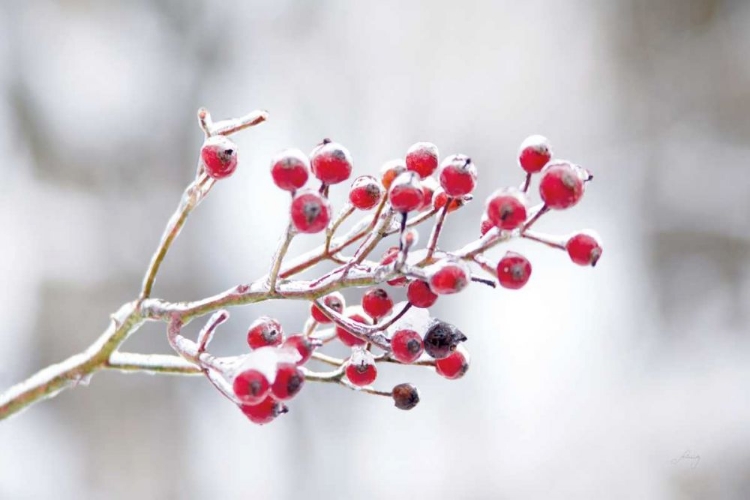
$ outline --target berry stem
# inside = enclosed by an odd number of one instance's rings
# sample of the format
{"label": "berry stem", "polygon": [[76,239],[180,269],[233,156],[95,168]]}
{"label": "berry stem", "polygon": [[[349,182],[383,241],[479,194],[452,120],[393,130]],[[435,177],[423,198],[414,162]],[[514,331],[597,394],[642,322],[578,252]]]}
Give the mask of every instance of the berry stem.
{"label": "berry stem", "polygon": [[529,192],[528,191],[530,185],[532,177],[532,173],[527,173],[525,180],[520,189],[523,193]]}
{"label": "berry stem", "polygon": [[527,231],[545,214],[549,211],[549,207],[546,205],[542,205],[540,209],[532,216],[525,222],[520,231],[522,236]]}
{"label": "berry stem", "polygon": [[355,211],[355,207],[348,202],[342,208],[335,219],[326,230],[326,239],[323,251],[324,255],[329,255],[332,239],[340,225]]}
{"label": "berry stem", "polygon": [[432,230],[427,248],[427,253],[422,262],[429,262],[433,255],[437,247],[438,240],[444,224],[448,211],[448,209],[453,201],[453,197],[448,197],[445,204],[440,211],[435,225]]}
{"label": "berry stem", "polygon": [[552,236],[530,231],[526,231],[520,235],[524,238],[544,244],[550,247],[562,250],[566,250],[565,243],[556,238]]}
{"label": "berry stem", "polygon": [[276,291],[276,286],[279,273],[283,260],[296,233],[291,221],[287,226],[284,236],[280,240],[279,245],[272,259],[272,267],[269,275],[268,284],[269,290],[273,295]]}
{"label": "berry stem", "polygon": [[119,371],[125,373],[138,373],[161,374],[184,375],[200,375],[204,372],[196,365],[187,361],[183,358],[175,355],[146,354],[123,352],[113,352],[104,366],[105,369]]}

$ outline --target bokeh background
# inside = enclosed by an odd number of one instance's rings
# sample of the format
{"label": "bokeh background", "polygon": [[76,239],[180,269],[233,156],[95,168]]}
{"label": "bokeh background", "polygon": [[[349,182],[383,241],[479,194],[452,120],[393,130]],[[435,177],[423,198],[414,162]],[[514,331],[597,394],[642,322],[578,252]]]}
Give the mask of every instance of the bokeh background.
{"label": "bokeh background", "polygon": [[[423,403],[412,412],[396,411],[389,401],[311,382],[291,406],[292,412],[267,427],[255,427],[200,378],[167,378],[109,373],[0,424],[0,499],[198,498],[481,498],[750,499],[750,313],[750,29],[750,2],[742,0],[396,1],[168,1],[4,0],[0,2],[0,319],[0,389],[87,346],[106,326],[109,313],[134,296],[165,223],[194,172],[201,136],[194,113],[203,104],[219,119],[262,107],[272,112],[270,122],[236,136],[242,164],[233,179],[220,183],[190,221],[165,263],[154,293],[169,300],[198,299],[263,274],[285,221],[287,197],[273,188],[267,171],[270,155],[290,145],[308,150],[323,137],[333,137],[353,151],[356,173],[370,173],[420,139],[434,141],[443,153],[468,152],[481,169],[477,200],[448,222],[443,244],[450,249],[476,236],[483,198],[497,187],[521,182],[514,157],[521,139],[534,132],[549,136],[559,157],[574,159],[596,176],[579,207],[547,217],[538,229],[558,234],[595,227],[606,241],[603,259],[595,270],[573,266],[564,254],[536,245],[512,244],[533,260],[535,276],[520,293],[473,286],[468,293],[442,299],[434,312],[466,331],[474,364],[464,380],[447,382],[426,369],[385,370],[382,386],[408,380],[421,387]],[[260,313],[278,314],[289,331],[300,329],[307,309],[299,303],[235,308],[214,349],[221,354],[242,352],[245,327]],[[168,352],[162,325],[148,325],[126,345],[130,351]],[[315,244],[314,237],[296,240],[293,253]]]}

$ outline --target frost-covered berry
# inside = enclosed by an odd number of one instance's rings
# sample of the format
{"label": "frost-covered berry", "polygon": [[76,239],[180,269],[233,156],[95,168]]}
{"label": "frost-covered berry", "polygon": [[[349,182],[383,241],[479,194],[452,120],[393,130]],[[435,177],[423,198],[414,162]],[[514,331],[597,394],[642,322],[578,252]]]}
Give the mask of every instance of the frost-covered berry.
{"label": "frost-covered berry", "polygon": [[521,226],[527,218],[526,201],[522,193],[515,190],[502,189],[494,192],[487,200],[486,205],[486,212],[488,217],[496,227],[505,230],[512,230]]}
{"label": "frost-covered berry", "polygon": [[423,192],[423,202],[419,209],[421,211],[433,208],[433,199],[436,192],[440,189],[439,185],[436,180],[432,177],[427,177],[421,180],[421,184]]}
{"label": "frost-covered berry", "polygon": [[[364,345],[366,342],[353,334],[340,325],[336,325],[335,331],[338,338],[344,345],[351,347]],[[360,323],[365,325],[369,325],[370,321],[360,307],[349,307],[345,312],[345,317],[354,322]]]}
{"label": "frost-covered berry", "polygon": [[311,358],[316,346],[312,341],[302,334],[298,334],[286,338],[282,344],[283,348],[293,350],[299,354],[299,358],[296,363],[298,366],[304,364]]}
{"label": "frost-covered berry", "polygon": [[407,293],[407,299],[414,307],[423,308],[429,308],[437,301],[438,295],[432,292],[428,283],[421,280],[415,280],[408,284]]}
{"label": "frost-covered berry", "polygon": [[423,203],[423,190],[419,180],[419,176],[412,172],[405,172],[397,177],[392,183],[389,190],[389,200],[393,209],[399,212],[408,212],[419,209]]}
{"label": "frost-covered berry", "polygon": [[446,158],[440,166],[439,179],[441,185],[449,197],[461,197],[470,193],[474,190],[477,179],[477,171],[476,167],[469,157],[465,155],[453,155]]}
{"label": "frost-covered berry", "polygon": [[520,289],[527,283],[531,275],[532,269],[530,262],[523,256],[514,252],[508,251],[502,259],[498,262],[497,269],[498,281],[501,286],[508,289]]}
{"label": "frost-covered berry", "polygon": [[459,343],[467,340],[466,336],[457,328],[452,324],[439,320],[435,320],[428,328],[423,339],[424,349],[427,354],[435,359],[441,359],[449,356],[456,348]]}
{"label": "frost-covered berry", "polygon": [[356,178],[353,182],[349,192],[349,199],[352,205],[359,210],[368,210],[378,205],[383,195],[383,190],[379,182],[373,177],[368,175],[364,175]]}
{"label": "frost-covered berry", "polygon": [[325,138],[311,153],[310,158],[311,168],[314,175],[325,184],[330,185],[341,183],[350,177],[352,169],[352,159],[348,150],[342,145]]}
{"label": "frost-covered berry", "polygon": [[297,192],[292,202],[290,210],[291,214],[291,220],[296,230],[302,233],[317,233],[325,229],[331,217],[331,209],[329,201],[316,192],[308,190]]}
{"label": "frost-covered berry", "polygon": [[562,161],[556,161],[548,164],[542,171],[542,175],[539,187],[540,195],[545,204],[550,208],[560,210],[572,207],[579,202],[583,195],[584,191],[584,180],[581,174],[581,170],[568,162]]}
{"label": "frost-covered berry", "polygon": [[519,149],[518,161],[521,167],[528,173],[538,173],[549,162],[552,156],[551,146],[546,138],[540,135],[532,135],[525,139],[522,143]]}
{"label": "frost-covered berry", "polygon": [[489,217],[485,212],[482,216],[480,223],[480,236],[484,236],[491,229],[495,227],[494,223],[492,221]]}
{"label": "frost-covered berry", "polygon": [[419,393],[417,387],[412,384],[407,383],[403,383],[395,386],[393,389],[391,394],[394,401],[394,405],[399,409],[404,410],[410,410],[417,406],[420,400]]}
{"label": "frost-covered berry", "polygon": [[233,142],[223,135],[218,135],[206,139],[202,146],[200,154],[205,171],[209,176],[215,179],[221,179],[230,176],[236,169],[238,160],[237,155],[237,147]]}
{"label": "frost-covered berry", "polygon": [[[339,314],[343,312],[345,305],[345,300],[343,296],[340,292],[333,292],[321,298],[325,305]],[[317,323],[326,324],[333,322],[316,306],[314,302],[311,306],[311,316]]]}
{"label": "frost-covered berry", "polygon": [[251,349],[256,349],[267,346],[275,346],[281,344],[283,337],[283,330],[281,324],[275,319],[266,316],[262,316],[254,321],[249,327],[247,335],[247,342]]}
{"label": "frost-covered berry", "polygon": [[287,412],[288,410],[285,405],[275,400],[271,396],[267,396],[264,400],[259,403],[253,405],[249,404],[244,404],[239,406],[240,409],[247,418],[254,423],[261,425],[269,423],[282,414]]}
{"label": "frost-covered berry", "polygon": [[399,159],[387,161],[381,168],[381,183],[386,190],[390,189],[392,182],[400,175],[407,171],[405,161]]}
{"label": "frost-covered berry", "polygon": [[265,375],[258,370],[253,369],[249,369],[243,371],[236,375],[233,381],[233,390],[238,399],[244,404],[256,404],[262,401],[268,394],[270,390],[270,385]]}
{"label": "frost-covered berry", "polygon": [[462,378],[469,369],[470,358],[468,352],[463,345],[458,345],[455,350],[455,351],[445,358],[436,360],[435,364],[436,372],[440,375],[450,380]]}
{"label": "frost-covered berry", "polygon": [[467,265],[460,261],[447,260],[443,260],[425,268],[425,272],[428,278],[428,283],[432,292],[439,295],[454,294],[463,290],[470,283],[470,271]]}
{"label": "frost-covered berry", "polygon": [[422,339],[416,331],[408,329],[400,329],[395,332],[391,339],[392,356],[399,362],[409,364],[417,360],[423,354],[424,348]]}
{"label": "frost-covered berry", "polygon": [[572,261],[577,264],[583,266],[595,266],[599,260],[602,254],[602,249],[600,241],[597,235],[589,230],[576,234],[569,238],[566,244],[566,249]]}
{"label": "frost-covered berry", "polygon": [[463,206],[465,203],[463,198],[450,198],[450,202],[448,202],[449,196],[448,195],[443,188],[439,188],[435,193],[433,197],[433,208],[437,210],[441,209],[448,203],[447,214],[454,212]]}
{"label": "frost-covered berry", "polygon": [[357,386],[366,386],[373,383],[377,376],[377,369],[372,355],[370,352],[360,348],[354,349],[345,369],[345,373],[350,382]]}
{"label": "frost-covered berry", "polygon": [[418,142],[410,147],[407,152],[405,159],[407,169],[416,173],[422,178],[429,177],[438,168],[438,149],[434,144],[427,142]]}
{"label": "frost-covered berry", "polygon": [[304,384],[305,378],[303,373],[295,364],[289,363],[282,363],[278,366],[275,379],[271,387],[271,393],[274,398],[279,401],[286,401],[291,399],[298,394]]}
{"label": "frost-covered berry", "polygon": [[293,192],[303,187],[307,182],[309,175],[310,165],[309,160],[303,152],[297,149],[287,149],[277,154],[271,161],[271,173],[274,184],[282,190]]}
{"label": "frost-covered berry", "polygon": [[363,295],[361,303],[362,308],[369,316],[375,320],[377,320],[386,316],[392,311],[394,305],[393,301],[387,291],[382,288],[376,287],[370,289]]}

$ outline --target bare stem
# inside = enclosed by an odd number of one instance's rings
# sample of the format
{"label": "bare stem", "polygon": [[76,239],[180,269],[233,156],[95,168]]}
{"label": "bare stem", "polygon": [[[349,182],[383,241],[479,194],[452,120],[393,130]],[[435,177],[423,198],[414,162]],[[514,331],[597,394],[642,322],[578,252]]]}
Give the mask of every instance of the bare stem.
{"label": "bare stem", "polygon": [[296,233],[292,224],[291,221],[288,225],[284,235],[280,242],[278,249],[277,249],[272,261],[272,268],[269,277],[269,289],[271,293],[275,293],[278,275],[284,258],[288,250],[292,240]]}

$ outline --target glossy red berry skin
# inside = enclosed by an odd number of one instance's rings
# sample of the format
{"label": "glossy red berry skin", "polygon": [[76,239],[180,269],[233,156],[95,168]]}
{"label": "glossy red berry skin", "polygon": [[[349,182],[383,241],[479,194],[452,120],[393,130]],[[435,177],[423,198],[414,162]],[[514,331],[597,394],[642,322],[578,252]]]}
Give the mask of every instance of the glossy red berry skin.
{"label": "glossy red berry skin", "polygon": [[394,303],[387,291],[382,288],[377,287],[369,289],[363,296],[361,303],[362,308],[369,316],[375,320],[381,319],[389,314],[393,309]]}
{"label": "glossy red berry skin", "polygon": [[230,176],[236,169],[238,161],[237,154],[237,147],[233,142],[224,136],[220,135],[206,139],[201,149],[200,155],[205,172],[211,177],[215,179],[221,179]]}
{"label": "glossy red berry skin", "polygon": [[474,190],[477,179],[477,171],[476,167],[469,157],[465,155],[453,155],[446,158],[440,166],[439,179],[441,185],[448,196],[455,197],[461,197],[469,194]]}
{"label": "glossy red berry skin", "polygon": [[267,396],[264,400],[255,405],[245,404],[239,406],[244,415],[253,423],[261,425],[269,423],[275,419],[278,416],[288,411],[286,407],[281,403],[275,400],[271,396]]}
{"label": "glossy red berry skin", "polygon": [[421,308],[429,308],[437,301],[438,295],[432,292],[428,283],[421,280],[415,280],[408,284],[407,293],[407,299],[414,307]]}
{"label": "glossy red berry skin", "polygon": [[465,264],[457,261],[441,261],[426,268],[425,271],[429,279],[428,283],[432,292],[438,295],[443,295],[459,293],[470,283],[470,272]]}
{"label": "glossy red berry skin", "polygon": [[437,147],[433,144],[428,142],[418,142],[410,147],[407,152],[405,159],[407,170],[415,172],[422,178],[428,177],[434,173],[438,166],[438,159],[439,155]]}
{"label": "glossy red berry skin", "polygon": [[484,236],[488,232],[495,227],[494,223],[490,219],[485,212],[482,216],[480,223],[480,236]]}
{"label": "glossy red berry skin", "polygon": [[362,349],[356,349],[352,354],[345,369],[345,373],[350,382],[357,386],[366,386],[372,384],[377,377],[377,369],[372,356],[369,352]]}
{"label": "glossy red berry skin", "polygon": [[440,189],[439,185],[436,180],[432,177],[429,177],[422,179],[421,184],[423,192],[423,202],[419,209],[421,211],[433,208],[433,199],[436,192]]}
{"label": "glossy red berry skin", "polygon": [[408,364],[414,362],[421,356],[424,351],[424,345],[421,337],[416,331],[407,329],[396,330],[391,339],[392,356],[399,362]]}
{"label": "glossy red berry skin", "polygon": [[381,169],[381,183],[386,190],[389,190],[394,180],[400,175],[407,171],[405,161],[398,159],[386,162]]}
{"label": "glossy red berry skin", "polygon": [[304,335],[298,334],[286,338],[282,344],[284,348],[295,350],[299,355],[299,359],[295,362],[299,366],[304,364],[310,360],[315,349],[315,345],[306,337]]}
{"label": "glossy red berry skin", "polygon": [[419,391],[415,385],[407,383],[403,383],[394,387],[391,394],[396,408],[403,410],[410,410],[417,406],[420,400]]}
{"label": "glossy red berry skin", "polygon": [[463,377],[469,368],[470,358],[467,350],[462,345],[458,345],[454,351],[450,355],[445,358],[436,360],[435,364],[436,372],[440,375],[448,379],[454,380]]}
{"label": "glossy red berry skin", "polygon": [[313,150],[310,156],[311,169],[314,175],[322,182],[328,185],[332,185],[340,183],[347,180],[350,176],[352,171],[352,159],[348,150],[339,144],[326,139]]}
{"label": "glossy red berry skin", "polygon": [[303,373],[295,364],[289,363],[282,363],[278,366],[275,379],[271,387],[271,393],[274,399],[278,401],[288,401],[298,394],[304,384],[305,378]]}
{"label": "glossy red berry skin", "polygon": [[424,193],[418,175],[412,172],[407,172],[398,176],[392,183],[389,190],[389,200],[394,210],[404,213],[419,209],[423,205]]}
{"label": "glossy red berry skin", "polygon": [[517,253],[508,251],[505,255],[498,263],[497,270],[499,284],[503,287],[509,289],[519,289],[526,285],[531,275],[532,268],[530,262],[523,256]]}
{"label": "glossy red berry skin", "polygon": [[283,330],[281,324],[276,320],[270,317],[262,316],[253,322],[248,329],[247,338],[247,343],[251,349],[256,349],[267,346],[272,346],[281,345],[283,338]]}
{"label": "glossy red berry skin", "polygon": [[300,151],[296,149],[289,149],[281,152],[274,157],[271,162],[271,173],[274,184],[282,190],[293,192],[303,187],[306,183],[309,177],[310,166],[309,159]]}
{"label": "glossy red berry skin", "polygon": [[532,135],[523,141],[519,149],[518,161],[523,170],[530,174],[539,172],[550,160],[552,156],[552,151],[549,142],[545,137],[538,135]]}
{"label": "glossy red berry skin", "polygon": [[593,234],[583,232],[575,235],[569,238],[566,244],[566,249],[572,261],[577,264],[583,266],[595,266],[599,260],[602,254],[602,248],[600,243],[598,237]]}
{"label": "glossy red berry skin", "polygon": [[379,182],[373,177],[368,175],[364,175],[356,178],[353,182],[349,192],[349,199],[351,204],[356,208],[360,210],[368,210],[378,205],[383,195],[383,190]]}
{"label": "glossy red berry skin", "polygon": [[497,227],[504,230],[513,230],[519,227],[525,222],[527,217],[526,202],[522,193],[512,190],[498,190],[489,197],[486,203],[486,213],[491,222]]}
{"label": "glossy red berry skin", "polygon": [[[361,346],[365,344],[366,342],[351,333],[341,326],[337,325],[335,331],[338,338],[343,344],[349,347]],[[360,308],[352,308],[352,311],[347,313],[346,317],[351,320],[358,323],[369,325],[370,321],[366,317],[363,312],[358,312]]]}
{"label": "glossy red berry skin", "polygon": [[[387,265],[392,263],[398,258],[399,252],[399,247],[394,246],[389,248],[384,254],[380,262],[381,265]],[[387,284],[393,286],[406,286],[408,281],[405,276],[400,276],[388,281],[387,280]]]}
{"label": "glossy red berry skin", "polygon": [[[342,294],[338,292],[332,292],[321,299],[325,305],[339,314],[343,312],[345,305],[345,300]],[[333,322],[316,306],[314,302],[311,306],[311,316],[317,323],[326,324]]]}
{"label": "glossy red berry skin", "polygon": [[248,369],[236,375],[233,381],[233,390],[238,399],[244,404],[256,404],[261,402],[268,394],[270,390],[270,385],[267,378],[260,371],[253,369]]}
{"label": "glossy red berry skin", "polygon": [[549,208],[559,210],[570,208],[578,203],[582,197],[584,192],[584,181],[580,173],[582,171],[568,162],[557,161],[549,164],[542,170],[539,188],[541,198]]}
{"label": "glossy red berry skin", "polygon": [[[443,208],[448,202],[449,197],[443,188],[439,188],[435,193],[433,197],[433,208],[438,210]],[[464,205],[464,200],[461,198],[452,198],[449,205],[448,204],[447,213],[451,213],[456,211]]]}
{"label": "glossy red berry skin", "polygon": [[290,210],[292,223],[298,232],[311,234],[320,232],[325,229],[331,218],[331,209],[329,201],[316,192],[308,190],[297,192],[292,202]]}

